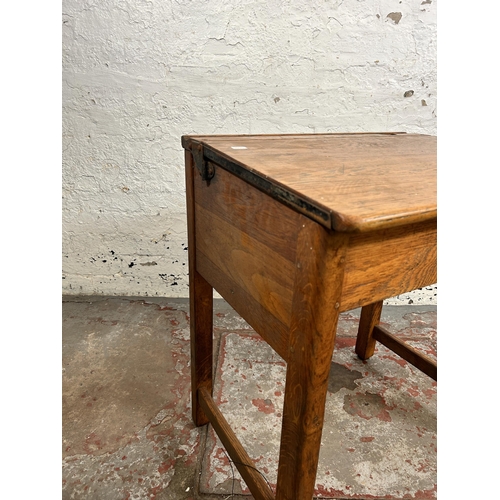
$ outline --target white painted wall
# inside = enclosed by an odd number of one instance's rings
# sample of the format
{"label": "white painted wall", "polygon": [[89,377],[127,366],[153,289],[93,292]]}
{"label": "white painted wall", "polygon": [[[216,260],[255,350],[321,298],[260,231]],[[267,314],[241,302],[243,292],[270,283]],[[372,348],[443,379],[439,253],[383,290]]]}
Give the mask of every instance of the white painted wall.
{"label": "white painted wall", "polygon": [[[175,297],[187,295],[187,251],[183,155],[179,137],[184,134],[394,131],[436,134],[436,0],[160,0],[63,0],[63,292],[67,294],[154,295]],[[389,302],[436,303],[436,286]]]}

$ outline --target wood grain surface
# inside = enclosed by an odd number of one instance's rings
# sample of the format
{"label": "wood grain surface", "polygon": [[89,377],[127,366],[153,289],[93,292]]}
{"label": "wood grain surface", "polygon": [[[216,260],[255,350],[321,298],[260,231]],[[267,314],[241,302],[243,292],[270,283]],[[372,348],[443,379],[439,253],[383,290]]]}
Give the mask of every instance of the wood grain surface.
{"label": "wood grain surface", "polygon": [[311,499],[313,495],[319,454],[328,381],[339,313],[348,236],[334,233],[304,217],[297,243],[296,273],[295,277],[286,380],[276,498],[280,500]]}
{"label": "wood grain surface", "polygon": [[[329,220],[323,224],[337,231],[365,231],[396,226],[435,218],[437,213],[436,190],[436,159],[437,139],[433,136],[414,134],[382,134],[337,134],[246,136],[194,136],[182,138],[186,145],[193,141],[202,142],[206,154],[214,161],[229,166],[236,165],[250,174],[249,181],[262,179],[329,214]],[[308,211],[297,204],[295,208],[303,213]]]}
{"label": "wood grain surface", "polygon": [[383,301],[378,301],[376,302],[362,307],[359,324],[355,348],[355,352],[361,360],[366,360],[374,354],[376,343],[375,339],[373,337],[373,328],[379,324],[383,306]]}
{"label": "wood grain surface", "polygon": [[213,290],[210,284],[197,272],[196,254],[194,186],[194,175],[193,159],[190,152],[186,150],[185,157],[186,198],[188,224],[189,282],[190,304],[190,336],[191,358],[192,408],[193,419],[196,425],[200,426],[208,423],[208,418],[204,413],[199,403],[198,396],[198,389],[204,387],[211,395],[213,387]]}
{"label": "wood grain surface", "polygon": [[437,382],[437,362],[436,362],[428,356],[414,348],[407,343],[402,341],[386,329],[378,325],[373,328],[373,338],[384,345]]}
{"label": "wood grain surface", "polygon": [[289,329],[291,318],[295,256],[297,234],[302,216],[259,191],[251,188],[239,178],[221,169],[208,186],[197,174],[194,180],[195,201],[197,269],[242,317],[286,360]]}
{"label": "wood grain surface", "polygon": [[351,235],[346,260],[346,264],[342,302],[342,311],[349,310],[436,283],[437,279],[437,234],[436,219],[423,222],[365,233]]}

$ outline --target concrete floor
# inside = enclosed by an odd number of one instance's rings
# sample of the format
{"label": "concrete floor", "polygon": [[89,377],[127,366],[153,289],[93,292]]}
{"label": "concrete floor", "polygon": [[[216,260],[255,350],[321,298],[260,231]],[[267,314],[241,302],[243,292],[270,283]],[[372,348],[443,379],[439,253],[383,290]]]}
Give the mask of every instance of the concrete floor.
{"label": "concrete floor", "polygon": [[[148,298],[64,297],[63,302],[63,447],[62,499],[143,499],[170,500],[252,498],[210,427],[194,428],[190,415],[189,307],[186,299]],[[342,314],[332,364],[316,490],[317,498],[354,499],[436,499],[436,384],[381,345],[369,362],[361,362],[353,352],[359,311]],[[222,411],[270,484],[275,486],[284,382],[284,363],[224,301],[215,301],[216,375],[215,396]],[[436,308],[432,306],[386,306],[382,317],[391,330],[432,356],[436,356]]]}

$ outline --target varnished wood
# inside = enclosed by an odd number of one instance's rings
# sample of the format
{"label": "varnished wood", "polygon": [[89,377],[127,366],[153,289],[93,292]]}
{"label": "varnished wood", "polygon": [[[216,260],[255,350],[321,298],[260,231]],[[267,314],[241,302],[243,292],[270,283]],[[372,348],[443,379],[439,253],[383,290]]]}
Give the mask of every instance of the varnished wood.
{"label": "varnished wood", "polygon": [[[317,221],[336,231],[366,231],[413,223],[436,218],[436,137],[413,134],[306,134],[302,135],[252,136],[194,136],[183,139],[187,146],[191,140],[202,142],[206,154],[216,163],[243,168],[250,176],[246,179],[256,185],[261,178],[293,196],[297,211],[305,211],[296,200],[307,202],[314,208],[329,214],[328,220]],[[286,202],[286,196],[281,196],[281,201]]]}
{"label": "varnished wood", "polygon": [[383,301],[379,301],[363,307],[361,313],[355,349],[356,354],[363,360],[369,359],[374,353],[377,341],[381,343],[427,375],[437,381],[437,363],[430,358],[396,337],[379,324],[383,306]]}
{"label": "varnished wood", "polygon": [[288,354],[287,346],[288,348],[289,327],[286,326],[268,311],[268,309],[255,299],[242,287],[238,285],[228,277],[202,253],[198,253],[197,260],[198,264],[198,268],[205,278],[218,292],[227,301],[230,306],[242,316],[255,331],[259,333],[274,350],[286,361]]}
{"label": "varnished wood", "polygon": [[[185,136],[182,143],[187,150],[196,144],[198,167],[193,171],[191,155],[186,156],[192,321],[193,415],[197,423],[211,422],[225,446],[230,448],[237,461],[248,463],[244,451],[212,400],[211,290],[212,285],[287,363],[287,371],[276,499],[309,500],[313,496],[329,371],[339,312],[363,306],[356,351],[363,360],[371,357],[376,339],[432,376],[434,363],[407,346],[378,325],[383,299],[437,282],[436,256],[435,137],[406,134],[315,134],[311,135],[226,136]],[[259,479],[249,478],[247,484],[256,499],[266,490]]]}
{"label": "varnished wood", "polygon": [[430,358],[399,339],[384,328],[379,325],[374,327],[373,332],[373,338],[381,343],[407,361],[421,371],[433,379],[437,381],[437,364]]}
{"label": "varnished wood", "polygon": [[437,279],[437,247],[436,243],[437,237],[436,219],[415,224],[387,229],[352,235],[346,261],[346,266],[343,295],[342,310],[346,311],[413,290],[436,283]]}
{"label": "varnished wood", "polygon": [[248,189],[248,185],[230,173],[222,170],[211,181],[209,187],[199,176],[195,177],[196,246],[198,270],[241,316],[245,318],[286,361],[289,329],[291,318],[295,253],[295,246],[301,215],[256,190]]}
{"label": "varnished wood", "polygon": [[248,291],[249,295],[266,306],[271,314],[286,325],[290,322],[291,305],[293,278],[293,263],[283,258],[280,254],[241,231],[212,214],[197,204],[196,209],[197,218],[200,222],[196,230],[197,252],[202,253],[230,279],[236,284]]}
{"label": "varnished wood", "polygon": [[204,411],[209,416],[210,421],[221,441],[245,482],[251,491],[255,500],[274,500],[275,497],[262,475],[257,470],[253,461],[249,456],[223,415],[215,403],[209,391],[202,386],[199,390],[199,401]]}
{"label": "varnished wood", "polygon": [[[226,139],[240,139],[244,138],[250,140],[255,140],[259,141],[263,138],[284,138],[286,139],[301,138],[308,134],[299,134],[225,134],[203,135],[183,135],[181,138],[181,143],[184,149],[190,150],[195,142],[217,139],[221,138]],[[373,135],[375,132],[351,132],[347,133],[343,132],[329,132],[325,133],[314,133],[315,136],[323,137],[353,135],[358,136],[369,135]],[[406,132],[399,132],[392,131],[388,132],[376,132],[377,135],[389,135],[389,136],[406,134]]]}
{"label": "varnished wood", "polygon": [[212,392],[213,362],[213,290],[211,286],[197,271],[196,252],[194,193],[193,160],[190,152],[186,150],[185,158],[186,192],[188,227],[189,286],[190,300],[191,372],[192,396],[192,409],[193,419],[196,425],[200,426],[208,423],[208,419],[199,404],[198,397],[198,388],[204,388],[210,393]]}
{"label": "varnished wood", "polygon": [[296,239],[300,214],[284,206],[258,190],[249,188],[248,184],[236,176],[223,170],[219,170],[208,186],[199,175],[195,177],[196,200],[199,205],[204,207],[210,212],[229,224],[234,226],[241,232],[249,235],[257,241],[265,245],[291,262],[295,262],[295,245],[289,243]]}
{"label": "varnished wood", "polygon": [[383,301],[379,301],[362,307],[355,349],[356,354],[363,360],[370,358],[374,353],[376,342],[373,336],[373,328],[379,324],[383,306]]}
{"label": "varnished wood", "polygon": [[284,402],[276,500],[311,499],[313,494],[318,461],[329,373],[340,306],[345,258],[348,236],[330,232],[308,219],[304,218],[297,240],[297,252],[291,325]]}

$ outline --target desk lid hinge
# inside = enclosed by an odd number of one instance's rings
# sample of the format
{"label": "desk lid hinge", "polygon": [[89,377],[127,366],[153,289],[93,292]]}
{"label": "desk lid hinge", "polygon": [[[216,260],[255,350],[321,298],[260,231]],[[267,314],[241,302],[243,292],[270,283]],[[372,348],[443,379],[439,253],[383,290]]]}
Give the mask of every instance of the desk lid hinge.
{"label": "desk lid hinge", "polygon": [[203,180],[207,181],[207,183],[214,177],[215,173],[214,165],[210,162],[205,159],[204,154],[203,144],[198,142],[193,142],[191,145],[191,150],[196,168],[198,169],[201,175]]}

